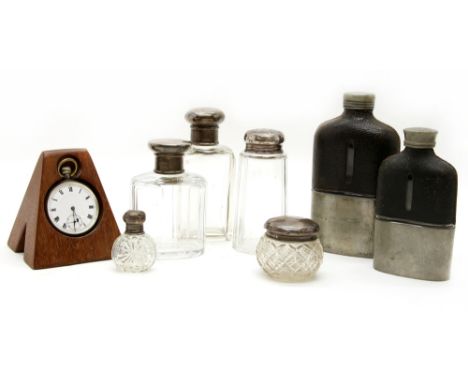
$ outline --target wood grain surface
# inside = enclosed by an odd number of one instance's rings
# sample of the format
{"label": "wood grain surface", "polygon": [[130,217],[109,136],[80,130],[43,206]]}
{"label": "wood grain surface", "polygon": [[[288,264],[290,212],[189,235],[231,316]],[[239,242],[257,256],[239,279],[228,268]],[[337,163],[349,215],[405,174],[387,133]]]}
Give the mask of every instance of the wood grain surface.
{"label": "wood grain surface", "polygon": [[[112,244],[120,233],[107,198],[90,155],[86,149],[68,149],[42,152],[37,163],[10,235],[7,245],[16,253],[24,252],[24,260],[32,269],[38,269],[62,266],[94,261],[111,259]],[[49,190],[59,182],[63,180],[57,170],[57,164],[66,157],[71,157],[78,161],[80,169],[74,179],[88,185],[96,194],[100,203],[100,217],[94,229],[83,236],[74,237],[65,235],[53,227],[47,216],[45,204]]]}

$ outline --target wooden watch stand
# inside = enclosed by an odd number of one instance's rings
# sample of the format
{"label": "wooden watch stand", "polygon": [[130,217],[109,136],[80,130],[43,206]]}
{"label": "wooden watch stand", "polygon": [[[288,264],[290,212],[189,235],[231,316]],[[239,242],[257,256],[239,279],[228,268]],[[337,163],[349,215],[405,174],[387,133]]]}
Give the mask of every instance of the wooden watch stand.
{"label": "wooden watch stand", "polygon": [[[11,232],[7,245],[16,253],[24,252],[24,260],[32,269],[38,269],[69,265],[87,262],[110,259],[113,242],[118,237],[120,233],[105,193],[90,155],[86,149],[63,150],[45,151],[41,153]],[[49,190],[56,184],[62,180],[57,170],[59,161],[68,157],[74,158],[79,163],[79,172],[76,179],[90,186],[96,194],[100,203],[100,218],[93,230],[82,236],[73,237],[62,233],[53,227],[47,216],[45,204]]]}

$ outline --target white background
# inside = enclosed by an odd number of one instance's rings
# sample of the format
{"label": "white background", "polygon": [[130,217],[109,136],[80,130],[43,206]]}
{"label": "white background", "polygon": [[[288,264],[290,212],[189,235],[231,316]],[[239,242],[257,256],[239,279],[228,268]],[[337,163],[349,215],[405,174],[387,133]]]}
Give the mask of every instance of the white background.
{"label": "white background", "polygon": [[[467,12],[462,1],[292,1],[67,1],[5,1],[0,1],[0,164],[2,178],[0,230],[0,381],[299,381],[467,381],[468,285],[466,170],[468,115]],[[111,261],[34,272],[5,244],[40,151],[54,148],[85,147],[90,150],[118,221],[129,205],[129,177],[152,168],[153,158],[145,143],[152,138],[190,136],[184,113],[193,106],[215,106],[224,109],[227,118],[221,129],[221,141],[239,152],[244,131],[251,128],[278,128],[286,134],[285,149],[289,155],[289,213],[307,216],[310,210],[311,165],[313,132],[318,124],[341,113],[341,94],[352,89],[376,93],[376,116],[399,130],[414,125],[439,129],[437,153],[456,166],[460,177],[458,220],[451,282],[434,283],[394,277],[374,271],[369,260],[327,255],[316,280],[305,284],[278,284],[264,277],[254,257],[234,253],[228,244],[210,245],[203,257],[187,261],[157,263],[149,274],[129,275],[116,273]]]}

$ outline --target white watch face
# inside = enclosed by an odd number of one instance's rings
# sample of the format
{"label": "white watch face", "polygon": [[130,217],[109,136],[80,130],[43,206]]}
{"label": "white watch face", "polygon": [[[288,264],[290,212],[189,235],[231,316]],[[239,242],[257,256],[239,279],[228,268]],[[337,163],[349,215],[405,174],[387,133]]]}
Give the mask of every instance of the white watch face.
{"label": "white watch face", "polygon": [[97,223],[99,216],[99,203],[97,197],[91,189],[82,183],[71,180],[67,180],[60,183],[52,189],[49,193],[46,205],[47,213],[51,223],[60,231],[65,234],[75,236],[82,235],[90,231]]}

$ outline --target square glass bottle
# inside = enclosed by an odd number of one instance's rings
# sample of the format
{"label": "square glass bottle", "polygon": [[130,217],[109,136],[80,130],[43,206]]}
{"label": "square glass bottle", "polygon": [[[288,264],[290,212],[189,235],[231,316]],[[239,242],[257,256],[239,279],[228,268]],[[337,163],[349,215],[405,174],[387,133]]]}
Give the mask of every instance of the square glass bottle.
{"label": "square glass bottle", "polygon": [[187,258],[202,255],[204,247],[205,228],[204,224],[205,214],[205,195],[206,181],[200,176],[184,172],[183,161],[184,153],[190,148],[190,143],[182,140],[152,140],[149,145],[156,155],[156,165],[154,171],[134,177],[132,181],[132,208],[146,211],[147,218],[146,225],[147,232],[154,238],[158,246],[158,258]]}
{"label": "square glass bottle", "polygon": [[231,149],[218,143],[218,133],[219,125],[224,119],[224,113],[220,110],[212,108],[197,108],[189,111],[184,118],[191,124],[191,147],[185,155],[185,164],[188,171],[202,175],[207,182],[206,195],[206,212],[205,231],[207,238],[228,240],[230,233],[232,193],[232,186],[235,161],[234,155]]}
{"label": "square glass bottle", "polygon": [[255,254],[258,241],[264,232],[264,223],[272,216],[281,216],[286,214],[286,163],[287,157],[282,148],[284,137],[282,132],[269,129],[254,129],[246,132],[244,138],[246,144],[245,149],[240,155],[236,197],[237,201],[233,233],[233,247],[236,251],[249,254]]}

